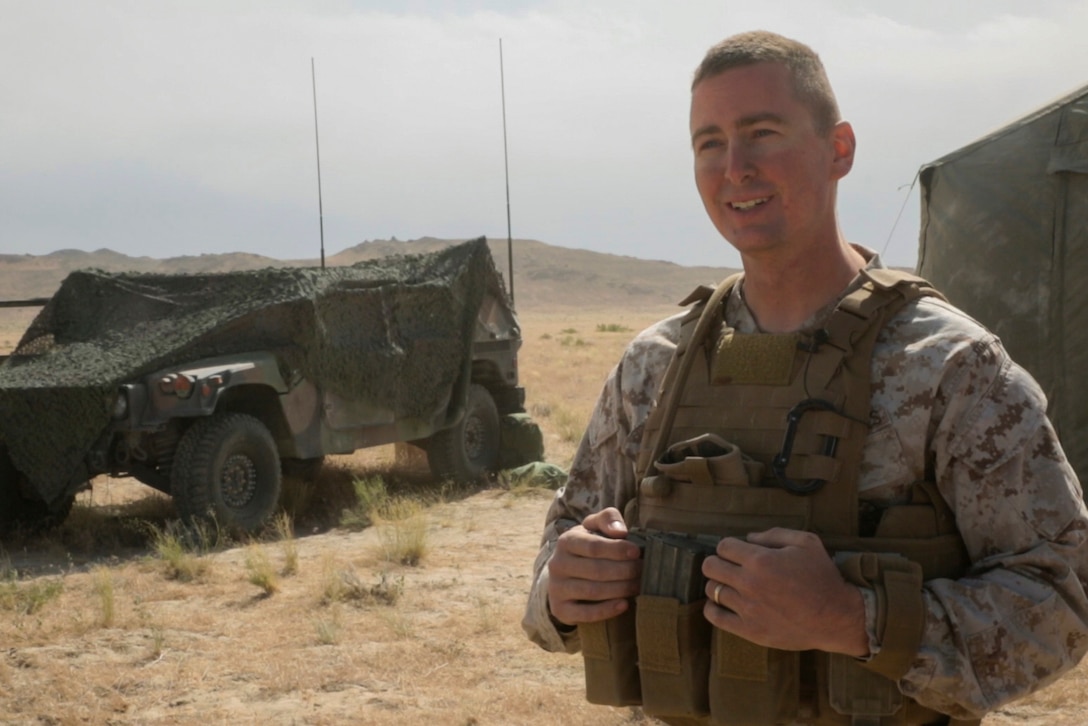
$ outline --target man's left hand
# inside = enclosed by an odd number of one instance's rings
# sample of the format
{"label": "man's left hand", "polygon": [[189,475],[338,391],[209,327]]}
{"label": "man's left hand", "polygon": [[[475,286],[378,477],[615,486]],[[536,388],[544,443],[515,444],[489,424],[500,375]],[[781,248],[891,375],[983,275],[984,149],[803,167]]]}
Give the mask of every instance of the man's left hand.
{"label": "man's left hand", "polygon": [[709,579],[706,590],[709,599],[704,612],[710,624],[761,645],[786,650],[819,650],[861,657],[870,654],[865,625],[864,600],[858,588],[846,582],[815,534],[783,528],[774,528],[766,531],[748,534],[747,540],[726,537],[719,542],[715,556],[706,557],[702,571]]}

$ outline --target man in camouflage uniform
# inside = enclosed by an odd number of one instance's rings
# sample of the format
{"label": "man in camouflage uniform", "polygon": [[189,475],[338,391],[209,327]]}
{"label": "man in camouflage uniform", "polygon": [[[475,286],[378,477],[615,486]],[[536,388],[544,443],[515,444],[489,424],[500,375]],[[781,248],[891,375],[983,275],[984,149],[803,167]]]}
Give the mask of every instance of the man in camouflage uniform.
{"label": "man in camouflage uniform", "polygon": [[[861,506],[877,510],[902,501],[914,481],[932,480],[953,514],[970,562],[964,577],[928,580],[923,586],[924,620],[920,645],[895,683],[901,693],[926,707],[967,722],[1051,682],[1078,662],[1088,646],[1088,519],[1078,482],[1045,415],[1046,401],[1036,382],[1013,362],[994,335],[938,297],[923,297],[905,305],[880,331],[872,353],[870,419],[857,486]],[[814,331],[842,298],[860,284],[859,272],[883,267],[876,253],[843,239],[835,210],[837,181],[851,169],[855,146],[852,128],[841,119],[821,64],[810,48],[770,33],[734,35],[709,51],[692,84],[691,128],[696,185],[715,228],[741,253],[745,274],[723,303],[725,323],[741,332]],[[680,335],[681,314],[655,324],[635,338],[607,380],[571,468],[569,479],[549,510],[523,626],[531,640],[550,651],[579,651],[578,624],[607,620],[629,609],[640,588],[641,561],[621,513],[637,492],[635,466],[644,428]],[[865,662],[881,652],[875,593],[847,582],[814,534],[776,527],[741,538],[725,537],[702,567],[708,581],[704,614],[712,625],[760,645],[790,651],[838,652]]]}

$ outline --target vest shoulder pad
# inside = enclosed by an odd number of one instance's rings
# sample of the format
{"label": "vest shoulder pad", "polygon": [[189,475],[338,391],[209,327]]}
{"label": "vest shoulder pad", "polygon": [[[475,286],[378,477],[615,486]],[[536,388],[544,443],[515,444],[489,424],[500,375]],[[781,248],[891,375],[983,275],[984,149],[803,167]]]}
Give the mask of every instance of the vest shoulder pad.
{"label": "vest shoulder pad", "polygon": [[696,303],[705,303],[714,292],[714,288],[706,285],[699,285],[682,300],[677,303],[680,307],[686,307]]}
{"label": "vest shoulder pad", "polygon": [[945,298],[930,282],[921,277],[909,272],[887,268],[876,268],[874,269],[862,269],[861,274],[867,278],[878,290],[889,291],[899,288],[899,292],[909,300],[921,297],[936,297],[944,300]]}
{"label": "vest shoulder pad", "polygon": [[[692,306],[681,322],[682,326],[687,327],[692,323],[697,322],[706,304],[716,291],[715,287],[700,285],[693,290],[689,295],[679,302],[679,306]],[[727,288],[722,298],[727,297],[730,291],[742,277],[742,273],[736,273],[724,279],[718,286]]]}

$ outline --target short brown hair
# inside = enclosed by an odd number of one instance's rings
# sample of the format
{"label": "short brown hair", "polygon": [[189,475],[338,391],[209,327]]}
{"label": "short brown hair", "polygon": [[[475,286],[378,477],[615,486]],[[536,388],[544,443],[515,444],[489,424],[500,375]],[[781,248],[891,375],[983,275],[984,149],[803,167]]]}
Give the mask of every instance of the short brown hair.
{"label": "short brown hair", "polygon": [[826,135],[841,118],[837,102],[820,58],[810,47],[798,41],[767,31],[751,31],[726,38],[709,49],[695,72],[692,84],[692,91],[702,81],[731,69],[765,62],[782,64],[789,70],[798,99],[810,108],[817,132]]}

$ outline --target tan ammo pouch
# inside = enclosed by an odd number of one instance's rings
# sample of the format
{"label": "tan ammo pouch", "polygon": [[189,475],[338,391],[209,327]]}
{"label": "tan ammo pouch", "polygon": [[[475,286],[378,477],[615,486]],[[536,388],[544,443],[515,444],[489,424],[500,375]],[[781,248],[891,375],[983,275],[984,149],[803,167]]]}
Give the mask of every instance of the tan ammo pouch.
{"label": "tan ammo pouch", "polygon": [[[930,718],[919,718],[926,710],[904,698],[895,682],[908,670],[921,641],[925,618],[922,590],[923,576],[921,566],[898,554],[864,553],[841,553],[836,558],[840,571],[849,583],[873,590],[877,600],[877,635],[882,649],[867,663],[842,654],[822,654],[818,675],[820,713],[844,715],[843,723],[858,722],[892,726],[932,722]],[[932,712],[932,719],[939,719],[940,715]]]}
{"label": "tan ammo pouch", "polygon": [[723,726],[764,726],[772,724],[791,723],[798,717],[800,694],[800,653],[767,648],[753,643],[723,630],[714,629],[709,688],[711,723]]}
{"label": "tan ammo pouch", "polygon": [[738,447],[715,434],[705,434],[695,438],[679,442],[668,447],[662,456],[655,461],[655,468],[667,478],[707,486],[747,486],[762,479],[764,465],[744,455]]}
{"label": "tan ammo pouch", "polygon": [[689,603],[682,603],[676,598],[654,595],[639,595],[637,610],[638,661],[642,690],[642,703],[645,711],[656,716],[699,717],[709,714],[707,687],[712,627],[703,615],[705,598]]}
{"label": "tan ammo pouch", "polygon": [[600,705],[623,706],[637,705],[641,703],[640,685],[636,639],[636,604],[631,600],[631,607],[619,616],[603,621],[579,624],[578,628],[584,662],[586,697],[589,702]]}
{"label": "tan ammo pouch", "polygon": [[775,526],[783,526],[799,529],[809,529],[811,504],[809,498],[796,496],[776,487],[752,486],[762,481],[764,465],[744,455],[738,447],[716,435],[708,434],[671,445],[653,465],[657,472],[640,481],[636,512],[629,506],[629,512],[642,526],[653,529],[714,534],[721,536],[738,536]]}

